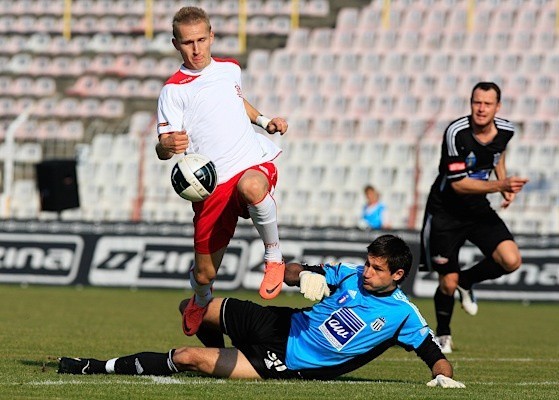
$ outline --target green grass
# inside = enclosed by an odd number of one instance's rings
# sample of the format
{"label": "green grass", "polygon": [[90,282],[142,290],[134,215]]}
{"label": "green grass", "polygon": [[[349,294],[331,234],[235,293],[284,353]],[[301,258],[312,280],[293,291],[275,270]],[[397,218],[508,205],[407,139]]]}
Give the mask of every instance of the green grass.
{"label": "green grass", "polygon": [[[186,292],[175,290],[136,290],[104,288],[89,288],[0,285],[0,399],[244,399],[375,399],[559,399],[559,303],[481,302],[477,317],[467,316],[457,304],[453,323],[453,338],[457,349],[448,357],[455,367],[455,378],[467,384],[465,389],[428,388],[425,384],[430,378],[429,369],[413,354],[396,347],[364,367],[335,381],[323,382],[277,381],[240,381],[209,378],[188,374],[179,374],[169,378],[106,376],[73,376],[56,374],[56,357],[64,355],[106,358],[148,350],[164,352],[170,348],[185,345],[197,345],[197,341],[182,335],[177,305]],[[311,304],[297,294],[283,294],[267,304],[301,306]],[[433,328],[434,322],[432,299],[416,299],[416,303]],[[215,293],[260,301],[255,292]]]}

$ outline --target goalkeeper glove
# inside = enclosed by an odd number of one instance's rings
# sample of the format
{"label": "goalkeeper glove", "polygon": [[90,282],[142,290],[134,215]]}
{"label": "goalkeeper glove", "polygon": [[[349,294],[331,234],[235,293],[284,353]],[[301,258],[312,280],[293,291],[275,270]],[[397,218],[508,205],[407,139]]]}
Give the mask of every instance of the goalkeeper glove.
{"label": "goalkeeper glove", "polygon": [[323,275],[315,273],[308,271],[303,271],[299,273],[300,283],[300,291],[304,296],[306,298],[312,301],[318,301],[325,297],[330,296],[330,290]]}
{"label": "goalkeeper glove", "polygon": [[462,382],[456,381],[449,377],[447,377],[441,374],[439,374],[432,380],[427,383],[427,386],[432,387],[441,386],[439,387],[448,388],[465,388],[465,386]]}

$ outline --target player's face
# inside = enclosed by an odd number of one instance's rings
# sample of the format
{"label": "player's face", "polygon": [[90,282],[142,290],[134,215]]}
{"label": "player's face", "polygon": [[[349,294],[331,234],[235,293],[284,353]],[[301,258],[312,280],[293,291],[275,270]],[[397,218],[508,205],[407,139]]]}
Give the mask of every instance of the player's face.
{"label": "player's face", "polygon": [[173,38],[173,45],[180,52],[186,68],[194,70],[200,70],[210,64],[211,60],[211,47],[214,37],[213,33],[204,21],[192,24],[182,24],[177,27],[180,34],[179,38]]}
{"label": "player's face", "polygon": [[492,124],[494,118],[500,107],[500,103],[497,102],[497,94],[495,90],[491,89],[487,91],[480,89],[476,89],[473,93],[471,104],[471,111],[474,124],[480,127],[485,127]]}
{"label": "player's face", "polygon": [[403,270],[399,268],[395,273],[391,273],[385,258],[372,256],[374,255],[369,254],[363,272],[363,285],[364,289],[370,292],[379,293],[390,291],[396,288],[395,282],[401,278],[403,274]]}

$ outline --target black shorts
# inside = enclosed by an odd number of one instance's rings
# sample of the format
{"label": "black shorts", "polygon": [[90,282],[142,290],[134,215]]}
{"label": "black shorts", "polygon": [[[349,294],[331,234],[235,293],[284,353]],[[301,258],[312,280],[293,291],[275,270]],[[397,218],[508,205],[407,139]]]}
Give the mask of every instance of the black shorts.
{"label": "black shorts", "polygon": [[291,315],[298,310],[286,307],[263,306],[247,301],[243,301],[232,298],[225,298],[221,307],[220,323],[223,333],[229,336],[234,347],[241,351],[263,379],[288,379],[299,378],[298,374],[285,366],[286,347],[291,324]]}
{"label": "black shorts", "polygon": [[490,212],[481,217],[468,220],[456,218],[445,213],[440,213],[433,215],[426,212],[421,233],[421,247],[420,270],[434,270],[442,274],[460,272],[459,251],[467,239],[479,248],[485,257],[491,258],[494,251],[501,242],[515,239],[503,221],[494,210]]}

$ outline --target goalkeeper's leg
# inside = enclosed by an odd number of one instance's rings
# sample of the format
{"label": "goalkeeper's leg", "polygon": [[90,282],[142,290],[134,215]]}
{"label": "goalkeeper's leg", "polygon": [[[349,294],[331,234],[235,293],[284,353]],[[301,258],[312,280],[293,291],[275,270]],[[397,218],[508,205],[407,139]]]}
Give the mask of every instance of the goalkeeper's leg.
{"label": "goalkeeper's leg", "polygon": [[166,376],[179,371],[173,362],[174,348],[167,353],[144,352],[103,361],[91,358],[77,358],[61,357],[59,360],[59,366],[58,373],[77,374],[111,374],[134,375],[151,375]]}

